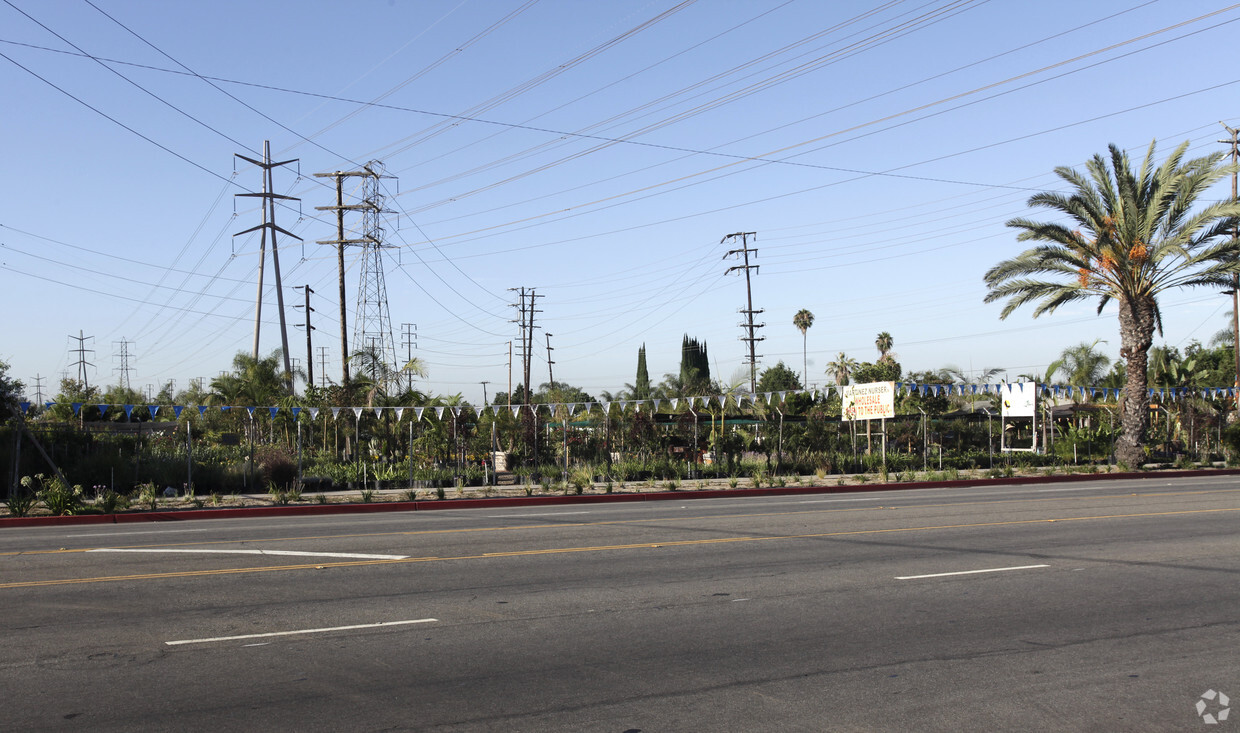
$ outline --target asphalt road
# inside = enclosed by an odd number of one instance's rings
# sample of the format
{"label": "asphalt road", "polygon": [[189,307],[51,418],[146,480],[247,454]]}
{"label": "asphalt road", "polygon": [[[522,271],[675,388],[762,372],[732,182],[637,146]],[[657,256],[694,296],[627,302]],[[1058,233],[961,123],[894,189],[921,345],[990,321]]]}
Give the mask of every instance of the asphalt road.
{"label": "asphalt road", "polygon": [[[0,730],[289,730],[600,731],[1045,730],[1240,730],[1240,714],[1207,726],[1195,705],[1209,689],[1240,700],[1240,479],[1223,477],[831,495],[344,516],[7,529],[0,536]],[[1216,694],[1204,711],[1218,719],[1223,709]]]}

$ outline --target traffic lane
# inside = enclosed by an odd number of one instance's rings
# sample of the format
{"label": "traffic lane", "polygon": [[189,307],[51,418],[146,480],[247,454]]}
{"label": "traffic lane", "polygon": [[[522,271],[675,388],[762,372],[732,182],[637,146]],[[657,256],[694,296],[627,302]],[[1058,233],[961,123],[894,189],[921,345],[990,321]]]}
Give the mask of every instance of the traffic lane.
{"label": "traffic lane", "polygon": [[185,572],[203,567],[227,569],[256,565],[266,569],[285,557],[290,567],[304,568],[308,565],[346,566],[369,560],[468,557],[498,553],[596,551],[619,548],[639,549],[666,543],[778,541],[782,539],[896,533],[922,528],[965,526],[1017,526],[1044,521],[1123,521],[1143,515],[1185,515],[1233,512],[1240,503],[1240,492],[1233,489],[1149,494],[1023,499],[994,499],[966,504],[886,505],[865,507],[793,508],[705,515],[691,513],[692,505],[663,508],[659,515],[636,519],[600,520],[579,517],[552,523],[531,522],[528,517],[516,524],[484,524],[471,528],[445,528],[441,524],[391,531],[388,524],[349,534],[298,535],[297,529],[266,537],[243,531],[231,539],[122,543],[112,548],[95,547],[96,552],[51,550],[8,555],[0,563],[0,586],[36,579],[69,579],[78,576],[120,577],[167,572]]}
{"label": "traffic lane", "polygon": [[[120,718],[82,718],[96,727],[137,725],[166,706],[191,724],[239,721],[280,726],[365,720],[368,727],[409,721],[482,730],[490,726],[582,730],[581,721],[642,721],[651,729],[691,729],[728,719],[796,726],[826,720],[866,725],[865,713],[876,701],[868,685],[884,684],[904,695],[884,702],[888,721],[922,722],[921,728],[973,727],[971,721],[1013,721],[1017,713],[1057,711],[1047,722],[1097,719],[1077,716],[1098,701],[1080,699],[1085,689],[1105,689],[1138,720],[1160,720],[1193,681],[1185,658],[1200,657],[1211,644],[1235,641],[1235,590],[1200,599],[1205,574],[1139,564],[905,583],[878,577],[870,584],[830,585],[831,570],[811,561],[767,579],[770,593],[737,587],[754,584],[754,577],[687,578],[682,561],[613,571],[617,576],[647,578],[637,586],[648,594],[674,587],[665,598],[604,596],[602,586],[573,588],[561,596],[538,591],[508,596],[504,610],[474,614],[471,620],[445,618],[427,627],[230,644],[207,644],[158,654],[140,646],[109,655],[94,649],[82,673],[116,663],[135,673],[138,683],[161,685],[160,706],[120,711]],[[549,576],[576,564],[543,556],[518,561]],[[218,677],[223,669],[230,674],[206,695],[189,694],[194,679]],[[1037,697],[1031,701],[1023,679],[1042,673]],[[73,654],[55,659],[50,674],[68,673]],[[1208,675],[1235,675],[1234,661],[1221,661]],[[1123,688],[1128,673],[1159,683]],[[787,710],[774,718],[749,716],[769,713],[774,700]],[[1000,672],[1022,671],[1006,686]],[[967,695],[966,681],[988,696]],[[359,600],[361,609],[373,610],[373,597]],[[1144,653],[1124,658],[1133,647]]]}
{"label": "traffic lane", "polygon": [[973,527],[748,543],[676,545],[627,550],[492,556],[410,563],[374,563],[345,567],[304,565],[295,570],[224,573],[218,567],[188,567],[181,576],[131,577],[101,583],[4,589],[10,622],[23,629],[32,650],[55,646],[60,634],[104,635],[146,643],[198,629],[211,636],[432,616],[466,621],[597,610],[598,604],[620,608],[652,607],[693,601],[696,586],[714,584],[704,598],[720,592],[747,599],[823,594],[887,584],[900,576],[1046,563],[1059,572],[1096,566],[1150,568],[1204,576],[1201,583],[1234,583],[1238,553],[1234,521],[1224,516],[1189,515],[1166,518],[1144,517],[1101,527],[1070,523],[1041,523],[1004,527]]}
{"label": "traffic lane", "polygon": [[702,516],[744,514],[756,511],[793,511],[800,508],[890,505],[915,506],[946,504],[968,505],[980,501],[1047,500],[1063,496],[1084,498],[1111,495],[1182,493],[1237,488],[1235,477],[1195,477],[1190,479],[1101,481],[1063,486],[1023,485],[996,487],[921,489],[802,497],[749,497],[742,499],[679,500],[675,499],[629,504],[431,511],[387,514],[209,520],[182,524],[157,523],[151,526],[131,524],[25,528],[9,528],[0,534],[0,556],[12,552],[86,548],[103,544],[148,544],[166,541],[209,542],[258,534],[293,531],[314,536],[345,535],[362,532],[394,532],[442,527],[474,528],[482,525],[511,526],[526,522],[541,524],[586,521],[639,521],[686,510]]}

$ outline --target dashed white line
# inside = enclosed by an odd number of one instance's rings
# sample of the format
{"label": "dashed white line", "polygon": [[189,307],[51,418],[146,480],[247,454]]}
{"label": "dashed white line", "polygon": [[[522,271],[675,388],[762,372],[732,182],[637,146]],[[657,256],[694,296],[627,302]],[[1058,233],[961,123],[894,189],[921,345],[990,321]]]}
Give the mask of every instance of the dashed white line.
{"label": "dashed white line", "polygon": [[526,513],[519,513],[495,515],[484,515],[480,517],[485,519],[502,518],[518,518],[538,516],[561,516],[587,514],[592,512],[586,511],[571,511],[569,512],[548,512]]}
{"label": "dashed white line", "polygon": [[1042,568],[1050,567],[1046,564],[1039,564],[1035,565],[1018,566],[972,570],[908,576],[896,576],[895,579],[900,580],[932,578],[998,572]]}
{"label": "dashed white line", "polygon": [[435,618],[424,618],[411,620],[393,621],[333,627],[297,630],[230,636],[169,641],[165,641],[165,645],[181,645],[201,643],[208,643],[283,636],[353,630],[415,624],[422,624],[436,622]]}
{"label": "dashed white line", "polygon": [[191,549],[169,548],[93,548],[86,552],[143,553],[223,554],[270,555],[281,556],[322,557],[352,559],[397,560],[409,559],[409,556],[400,555],[296,551],[249,549]]}

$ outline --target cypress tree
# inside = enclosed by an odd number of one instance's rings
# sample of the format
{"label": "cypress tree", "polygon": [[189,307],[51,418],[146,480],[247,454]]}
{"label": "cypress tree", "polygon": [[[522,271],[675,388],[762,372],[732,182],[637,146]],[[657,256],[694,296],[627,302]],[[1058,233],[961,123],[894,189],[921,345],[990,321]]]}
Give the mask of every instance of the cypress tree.
{"label": "cypress tree", "polygon": [[651,392],[651,385],[647,367],[645,346],[644,344],[639,348],[638,357],[637,372],[634,385],[634,399],[649,399]]}

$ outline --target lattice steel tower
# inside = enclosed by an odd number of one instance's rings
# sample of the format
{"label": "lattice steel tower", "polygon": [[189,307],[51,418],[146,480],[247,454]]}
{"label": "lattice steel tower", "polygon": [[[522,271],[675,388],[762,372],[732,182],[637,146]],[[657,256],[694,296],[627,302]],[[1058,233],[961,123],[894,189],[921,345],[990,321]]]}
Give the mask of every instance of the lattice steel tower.
{"label": "lattice steel tower", "polygon": [[384,176],[383,163],[371,160],[364,168],[371,174],[363,178],[363,238],[359,284],[357,292],[357,306],[354,321],[353,345],[355,350],[370,349],[378,362],[389,367],[386,381],[395,382],[399,372],[385,281],[382,250],[392,247],[384,243],[385,232],[382,223],[382,215],[390,212],[384,209],[380,181]]}

